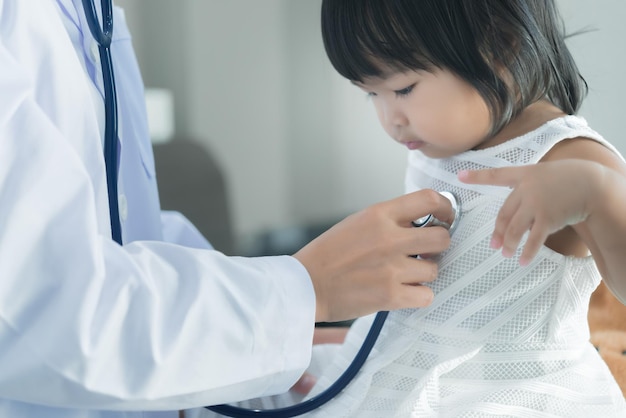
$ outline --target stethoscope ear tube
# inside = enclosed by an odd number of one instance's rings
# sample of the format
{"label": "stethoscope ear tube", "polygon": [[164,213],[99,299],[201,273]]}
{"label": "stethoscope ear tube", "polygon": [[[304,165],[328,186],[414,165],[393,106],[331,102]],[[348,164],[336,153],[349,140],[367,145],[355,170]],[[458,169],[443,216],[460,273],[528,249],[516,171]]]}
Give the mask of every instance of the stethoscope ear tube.
{"label": "stethoscope ear tube", "polygon": [[118,188],[118,130],[117,107],[117,95],[110,47],[113,33],[113,16],[111,0],[102,0],[101,6],[103,23],[101,27],[93,0],[82,0],[83,6],[90,31],[98,45],[102,70],[104,90],[105,112],[104,154],[111,230],[112,239],[121,245],[122,239],[121,221],[119,215]]}

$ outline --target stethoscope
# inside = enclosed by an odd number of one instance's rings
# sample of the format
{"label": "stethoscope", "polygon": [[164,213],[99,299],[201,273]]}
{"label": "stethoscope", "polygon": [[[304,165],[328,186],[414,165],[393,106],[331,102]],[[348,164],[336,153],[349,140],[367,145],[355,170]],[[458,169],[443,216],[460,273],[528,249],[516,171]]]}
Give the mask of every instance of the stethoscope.
{"label": "stethoscope", "polygon": [[[102,24],[100,24],[96,10],[94,0],[82,0],[90,32],[98,44],[105,92],[105,131],[104,152],[112,238],[118,243],[122,244],[121,225],[119,215],[117,186],[118,168],[118,137],[117,100],[114,75],[110,49],[113,31],[113,15],[112,0],[101,0]],[[367,359],[379,335],[388,315],[387,310],[377,313],[369,331],[361,347],[348,367],[340,377],[326,390],[314,397],[298,404],[288,407],[266,410],[247,409],[224,404],[204,407],[217,413],[234,418],[255,417],[287,418],[302,415],[318,408],[328,402],[338,394],[352,381]],[[440,192],[451,202],[455,215],[452,223],[442,222],[432,215],[428,215],[413,222],[415,227],[441,226],[449,230],[451,235],[458,223],[459,211],[457,199],[450,192]]]}
{"label": "stethoscope", "polygon": [[[204,407],[208,409],[226,416],[237,418],[250,417],[288,418],[302,415],[320,407],[328,402],[343,390],[352,381],[367,359],[377,340],[388,315],[389,311],[382,311],[377,313],[361,347],[350,364],[335,382],[321,393],[303,402],[288,407],[264,410],[240,408],[227,404]],[[444,191],[439,193],[447,198],[452,206],[454,217],[451,223],[442,221],[431,214],[427,215],[412,222],[413,226],[422,228],[423,227],[440,226],[446,228],[451,235],[456,228],[460,217],[460,203],[452,193]]]}
{"label": "stethoscope", "polygon": [[104,151],[111,231],[112,237],[117,243],[122,244],[122,235],[118,202],[118,136],[117,101],[114,74],[110,49],[113,31],[113,13],[112,0],[101,0],[102,24],[100,24],[96,10],[94,0],[82,0],[88,25],[91,33],[98,45],[103,77],[105,110],[105,116]]}

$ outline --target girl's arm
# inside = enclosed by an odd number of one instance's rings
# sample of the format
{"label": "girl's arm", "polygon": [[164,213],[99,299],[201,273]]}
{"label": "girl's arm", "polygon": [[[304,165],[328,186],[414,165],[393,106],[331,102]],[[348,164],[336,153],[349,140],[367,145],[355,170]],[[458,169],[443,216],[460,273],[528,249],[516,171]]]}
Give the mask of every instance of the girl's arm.
{"label": "girl's arm", "polygon": [[622,277],[626,267],[626,164],[613,152],[597,142],[584,138],[566,140],[554,147],[539,164],[525,166],[491,169],[459,173],[459,178],[466,183],[506,186],[514,189],[505,202],[498,216],[492,242],[492,248],[501,249],[505,256],[513,256],[525,232],[530,231],[520,259],[520,264],[528,264],[551,235],[570,225],[591,252],[605,281],[616,296],[626,305],[626,278]]}

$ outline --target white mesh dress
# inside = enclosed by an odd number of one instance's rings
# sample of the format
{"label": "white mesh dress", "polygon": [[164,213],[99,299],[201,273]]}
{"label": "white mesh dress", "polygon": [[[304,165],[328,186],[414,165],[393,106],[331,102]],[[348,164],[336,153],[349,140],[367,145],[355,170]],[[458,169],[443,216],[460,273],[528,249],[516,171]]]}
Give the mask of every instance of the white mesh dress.
{"label": "white mesh dress", "polygon": [[[493,148],[466,152],[448,159],[429,159],[419,152],[411,152],[406,183],[408,191],[426,188],[452,192],[461,200],[461,217],[449,250],[440,256],[440,277],[431,285],[436,297],[429,308],[394,311],[390,314],[370,357],[356,378],[340,396],[308,416],[328,418],[452,417],[626,417],[626,404],[619,388],[594,347],[588,342],[587,311],[590,295],[599,283],[600,276],[592,258],[565,257],[544,247],[528,267],[520,267],[517,256],[509,259],[489,247],[497,213],[510,189],[500,187],[468,185],[459,182],[455,174],[461,170],[537,163],[558,141],[579,136],[592,138],[615,150],[579,117],[567,116],[549,122],[534,131]],[[368,331],[372,316],[355,322],[344,345],[335,351],[311,396],[330,385],[350,363]]]}

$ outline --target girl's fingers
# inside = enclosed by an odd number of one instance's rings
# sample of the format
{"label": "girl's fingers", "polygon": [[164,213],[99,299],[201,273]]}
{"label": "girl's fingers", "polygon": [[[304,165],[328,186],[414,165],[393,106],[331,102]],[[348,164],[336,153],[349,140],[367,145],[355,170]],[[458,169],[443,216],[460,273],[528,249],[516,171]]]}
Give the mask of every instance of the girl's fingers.
{"label": "girl's fingers", "polygon": [[530,212],[526,212],[522,210],[518,210],[513,216],[507,227],[503,241],[502,252],[505,257],[512,257],[515,253],[524,235],[532,226],[534,219],[534,215]]}
{"label": "girl's fingers", "polygon": [[514,191],[505,201],[500,210],[497,217],[490,247],[494,249],[501,249],[505,242],[505,237],[514,216],[518,211],[521,204],[521,198]]}
{"label": "girl's fingers", "polygon": [[549,234],[548,228],[541,222],[535,221],[530,230],[528,238],[524,246],[524,248],[520,257],[520,264],[524,266],[529,264],[532,259],[536,256],[539,251],[541,247],[545,242]]}
{"label": "girl's fingers", "polygon": [[486,185],[502,186],[515,187],[526,174],[529,166],[517,166],[513,167],[496,168],[479,170],[463,170],[458,173],[458,177],[463,183]]}

